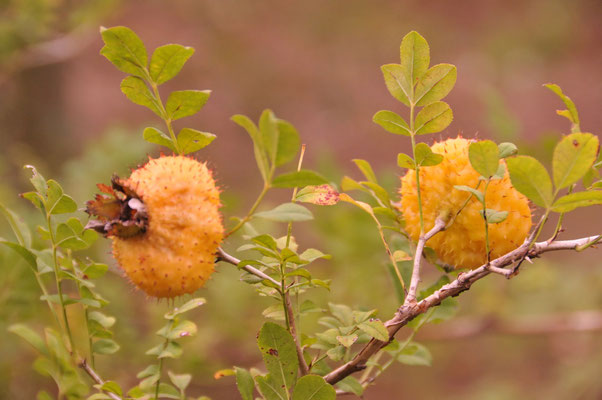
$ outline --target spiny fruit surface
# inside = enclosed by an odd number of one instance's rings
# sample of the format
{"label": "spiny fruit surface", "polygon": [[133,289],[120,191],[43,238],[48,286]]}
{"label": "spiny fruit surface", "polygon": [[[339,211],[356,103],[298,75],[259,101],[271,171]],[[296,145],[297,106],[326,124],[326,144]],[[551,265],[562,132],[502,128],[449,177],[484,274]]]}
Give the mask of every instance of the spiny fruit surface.
{"label": "spiny fruit surface", "polygon": [[145,232],[129,238],[112,237],[114,256],[131,281],[150,296],[162,298],[170,298],[193,292],[202,287],[214,270],[215,254],[223,238],[223,227],[219,210],[220,204],[219,193],[211,174],[205,164],[184,156],[165,156],[149,160],[146,165],[132,172],[131,176],[122,183],[134,192],[144,204],[148,218],[148,226]]}
{"label": "spiny fruit surface", "polygon": [[[475,188],[478,182],[479,174],[472,168],[468,156],[470,141],[460,137],[432,144],[431,148],[433,152],[444,156],[443,162],[435,166],[424,167],[420,169],[420,183],[425,233],[434,227],[435,221],[440,215],[453,216],[462,210],[448,228],[431,238],[426,245],[434,249],[440,260],[457,268],[475,268],[487,262],[484,221],[480,213],[482,205],[473,195],[463,210],[462,207],[471,194],[455,189],[453,185],[463,185]],[[528,235],[532,222],[528,200],[513,187],[507,171],[502,179],[492,180],[487,189],[486,198],[487,208],[499,211],[508,211],[507,219],[500,223],[488,225],[491,260],[519,247]],[[418,204],[415,170],[409,170],[401,180],[401,208],[406,225],[405,229],[413,240],[417,241],[420,233],[420,220]],[[484,183],[480,183],[480,191],[484,189]]]}

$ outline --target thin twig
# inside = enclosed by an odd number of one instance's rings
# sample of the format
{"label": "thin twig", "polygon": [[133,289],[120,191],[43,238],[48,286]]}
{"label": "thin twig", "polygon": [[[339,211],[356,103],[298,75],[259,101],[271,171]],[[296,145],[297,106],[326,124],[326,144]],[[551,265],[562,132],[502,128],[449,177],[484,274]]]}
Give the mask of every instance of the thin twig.
{"label": "thin twig", "polygon": [[[370,358],[389,343],[400,329],[417,316],[438,305],[445,299],[449,297],[454,297],[467,290],[477,281],[490,274],[486,267],[487,264],[468,272],[460,274],[457,279],[444,286],[419,302],[411,304],[405,304],[399,308],[394,317],[385,323],[389,334],[389,341],[381,341],[373,339],[351,360],[324,376],[325,381],[332,385],[358,371],[365,369],[367,363]],[[561,250],[574,250],[585,246],[599,239],[599,235],[572,240],[558,241],[551,243],[546,241],[531,244],[527,241],[517,249],[491,261],[490,265],[497,268],[501,268],[523,259],[527,256],[534,257],[546,252]]]}
{"label": "thin twig", "polygon": [[[105,382],[102,379],[87,363],[85,359],[83,359],[79,362],[78,366],[84,370],[92,379],[95,383],[102,386]],[[114,393],[105,390],[101,390],[106,394],[113,400],[123,400],[121,397]]]}
{"label": "thin twig", "polygon": [[296,348],[297,355],[299,363],[299,367],[302,375],[307,375],[309,371],[309,368],[304,358],[303,351],[299,343],[297,335],[296,328],[294,313],[291,305],[289,292],[284,290],[284,298],[285,310],[288,316],[290,333],[293,338]]}
{"label": "thin twig", "polygon": [[[246,265],[242,267],[239,267],[249,273],[261,278],[269,281],[279,287],[281,286],[279,282],[263,272],[249,265]],[[235,257],[228,254],[220,247],[218,250],[218,257],[217,261],[223,261],[229,263],[233,265],[238,266],[241,261]]]}
{"label": "thin twig", "polygon": [[419,238],[416,249],[410,285],[409,290],[404,303],[406,305],[416,302],[416,296],[418,285],[420,281],[420,270],[423,250],[426,242],[436,234],[445,229],[446,223],[441,219],[437,217],[434,227],[424,235]]}

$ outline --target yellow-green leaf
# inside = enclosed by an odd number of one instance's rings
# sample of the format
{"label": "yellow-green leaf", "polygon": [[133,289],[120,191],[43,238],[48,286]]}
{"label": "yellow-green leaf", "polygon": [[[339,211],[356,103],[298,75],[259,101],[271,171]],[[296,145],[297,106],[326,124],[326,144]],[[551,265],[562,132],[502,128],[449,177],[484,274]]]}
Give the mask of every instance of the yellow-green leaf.
{"label": "yellow-green leaf", "polygon": [[537,205],[547,208],[551,206],[554,198],[552,187],[552,183],[549,175],[545,168],[539,161],[532,157],[528,156],[514,156],[506,159],[509,174],[513,185],[518,191],[526,196]]}
{"label": "yellow-green leaf", "polygon": [[574,133],[564,137],[555,148],[553,156],[553,171],[554,183],[557,190],[567,187],[581,179],[589,170],[595,161],[598,154],[599,146],[599,141],[598,137],[590,133]]}
{"label": "yellow-green leaf", "polygon": [[455,84],[457,76],[457,71],[455,66],[451,64],[439,64],[432,67],[421,77],[416,86],[415,93],[415,103],[419,106],[425,106],[433,102],[443,99],[451,91]]}
{"label": "yellow-green leaf", "polygon": [[447,103],[441,101],[437,101],[426,106],[417,114],[414,125],[416,134],[419,135],[440,132],[449,126],[453,119],[453,112]]}

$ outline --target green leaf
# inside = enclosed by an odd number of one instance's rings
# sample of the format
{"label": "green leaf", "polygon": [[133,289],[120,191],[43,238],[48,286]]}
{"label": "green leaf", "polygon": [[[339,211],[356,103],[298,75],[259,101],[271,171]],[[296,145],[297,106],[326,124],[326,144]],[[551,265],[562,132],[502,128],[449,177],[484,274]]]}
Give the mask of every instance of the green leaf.
{"label": "green leaf", "polygon": [[23,324],[14,324],[9,326],[7,330],[12,333],[17,335],[23,339],[38,351],[41,355],[49,355],[48,350],[46,344],[39,334],[34,331],[30,328]]}
{"label": "green leaf", "polygon": [[179,73],[186,62],[193,54],[195,50],[191,47],[187,47],[176,44],[168,44],[159,47],[154,51],[151,58],[149,70],[151,79],[158,85],[162,84],[173,78]]}
{"label": "green leaf", "polygon": [[276,152],[275,165],[280,166],[285,164],[293,160],[299,151],[301,143],[299,135],[293,125],[286,121],[277,118],[278,139],[278,143]]}
{"label": "green leaf", "polygon": [[253,400],[254,381],[250,372],[244,368],[234,367],[237,387],[240,393],[242,400]]}
{"label": "green leaf", "polygon": [[444,157],[440,154],[434,153],[432,151],[428,145],[424,143],[418,143],[415,148],[416,159],[416,163],[421,166],[434,166],[439,164],[443,161]]}
{"label": "green leaf", "polygon": [[255,213],[254,216],[257,217],[279,222],[295,222],[312,220],[314,215],[306,208],[298,204],[292,203],[284,203],[271,210]]}
{"label": "green leaf", "polygon": [[169,331],[166,336],[167,339],[174,340],[179,339],[184,337],[193,336],[197,334],[197,328],[196,324],[191,321],[187,320],[179,320]]}
{"label": "green leaf", "polygon": [[205,304],[206,300],[203,298],[195,298],[188,301],[182,305],[173,309],[172,311],[165,314],[164,318],[169,320],[174,319],[178,315],[185,313]]}
{"label": "green leaf", "polygon": [[353,314],[352,310],[348,305],[342,304],[328,303],[331,314],[340,321],[343,326],[349,326],[353,324]]}
{"label": "green leaf", "polygon": [[89,321],[90,320],[95,321],[99,323],[103,328],[107,329],[111,327],[115,324],[116,320],[116,318],[111,316],[107,316],[104,314],[98,311],[93,311],[88,314]]}
{"label": "green leaf", "polygon": [[314,260],[322,258],[325,259],[330,259],[332,255],[325,254],[318,250],[316,249],[310,248],[306,250],[300,255],[301,260],[302,259],[311,262],[316,261]]}
{"label": "green leaf", "polygon": [[113,354],[119,350],[120,346],[114,341],[110,339],[99,339],[94,342],[92,347],[92,351],[97,354],[104,354],[106,355]]}
{"label": "green leaf", "polygon": [[361,397],[364,391],[362,384],[355,378],[351,376],[349,376],[337,383],[337,387],[341,390],[345,392],[352,393],[359,397]]}
{"label": "green leaf", "polygon": [[292,400],[334,400],[336,397],[335,389],[324,380],[321,376],[311,374],[301,377],[298,381],[293,391]]}
{"label": "green leaf", "polygon": [[306,170],[294,171],[296,172],[287,173],[277,176],[272,182],[272,187],[282,188],[286,188],[303,187],[313,185],[320,185],[328,183],[326,179],[314,171]]}
{"label": "green leaf", "polygon": [[314,186],[307,186],[299,191],[295,199],[296,202],[304,202],[324,206],[337,204],[339,200],[339,193],[331,185],[325,184],[324,185]]}
{"label": "green leaf", "polygon": [[143,132],[143,137],[147,142],[160,145],[168,148],[174,152],[178,152],[177,151],[170,137],[161,131],[155,128],[151,127],[146,127]]}
{"label": "green leaf", "polygon": [[189,374],[175,374],[170,371],[168,371],[168,375],[171,381],[179,390],[183,392],[188,386],[191,380],[191,375]]}
{"label": "green leaf", "polygon": [[1,202],[0,204],[0,212],[5,216],[8,221],[10,226],[18,241],[20,245],[26,247],[26,248],[31,246],[31,233],[27,225],[22,218],[12,211],[4,206]]}
{"label": "green leaf", "polygon": [[368,181],[375,183],[377,183],[377,179],[375,174],[369,162],[365,160],[359,159],[354,159],[351,161],[353,161],[363,174]]}
{"label": "green leaf", "polygon": [[398,166],[402,168],[413,169],[417,168],[416,167],[414,161],[409,155],[403,153],[399,153],[398,155],[397,162]]}
{"label": "green leaf", "polygon": [[499,155],[501,159],[516,155],[518,151],[517,146],[512,143],[508,142],[503,142],[498,145]]}
{"label": "green leaf", "polygon": [[419,80],[416,86],[415,93],[415,102],[417,106],[425,106],[433,102],[443,99],[451,91],[455,84],[457,76],[457,71],[455,66],[451,64],[439,64],[430,68]]}
{"label": "green leaf", "polygon": [[354,344],[357,340],[359,335],[355,334],[351,334],[349,335],[341,336],[341,335],[336,337],[339,343],[345,347],[348,348]]}
{"label": "green leaf", "polygon": [[400,64],[404,72],[405,79],[403,81],[409,85],[405,88],[407,93],[411,93],[413,87],[424,74],[427,70],[430,62],[430,50],[427,42],[420,34],[415,31],[411,31],[403,38],[400,47]]}
{"label": "green leaf", "polygon": [[262,146],[271,164],[275,165],[278,149],[278,139],[279,133],[277,120],[272,111],[266,108],[261,114],[259,122],[259,135]]}
{"label": "green leaf", "polygon": [[398,64],[386,64],[381,67],[386,86],[392,96],[407,106],[410,106],[409,97],[412,93],[406,89],[411,84],[406,81],[405,72],[402,66]]}
{"label": "green leaf", "polygon": [[[83,240],[79,236],[70,226],[65,223],[62,223],[58,225],[56,232],[56,241],[58,246],[69,249],[78,250],[84,249],[90,246]],[[73,218],[74,219],[79,222],[77,219]]]}
{"label": "green leaf", "polygon": [[206,90],[202,91],[198,90],[183,90],[181,91],[174,91],[169,96],[165,108],[167,113],[167,117],[172,121],[196,114],[207,102],[212,91]]}
{"label": "green leaf", "polygon": [[183,154],[187,154],[195,152],[209,145],[216,137],[216,135],[210,133],[204,132],[189,128],[183,128],[178,135],[177,139],[178,143],[178,147]]}
{"label": "green leaf", "polygon": [[85,276],[89,279],[95,279],[104,276],[105,274],[108,270],[108,265],[99,263],[92,263],[84,268],[83,272]]}
{"label": "green leaf", "polygon": [[588,191],[573,193],[563,196],[556,200],[552,206],[552,211],[564,213],[571,211],[577,208],[602,204],[602,191],[595,190],[591,191]]}
{"label": "green leaf", "polygon": [[71,213],[77,211],[77,205],[73,199],[69,196],[64,194],[61,186],[54,180],[51,179],[47,181],[48,186],[47,199],[47,203],[46,205],[48,214],[54,214]]}
{"label": "green leaf", "polygon": [[159,368],[157,364],[153,364],[148,366],[143,370],[141,371],[135,376],[139,379],[147,378],[147,377],[155,375],[159,373]]}
{"label": "green leaf", "polygon": [[38,193],[33,191],[29,192],[28,192],[20,194],[21,197],[30,201],[34,206],[40,210],[42,210],[44,206],[45,200],[44,202],[44,197]]}
{"label": "green leaf", "polygon": [[283,398],[287,398],[290,391],[296,381],[298,369],[299,368],[295,345],[292,337],[286,329],[277,324],[270,322],[266,322],[261,329],[258,336],[258,346],[262,354],[263,359],[268,371],[267,382],[273,384],[277,392],[283,394]]}
{"label": "green leaf", "polygon": [[441,101],[437,101],[426,106],[417,114],[415,121],[415,131],[417,135],[427,134],[440,132],[449,126],[453,119],[453,114],[451,109],[447,103]]}
{"label": "green leaf", "polygon": [[161,118],[165,118],[160,109],[158,101],[146,84],[141,78],[134,76],[128,76],[122,81],[120,86],[121,90],[127,97],[131,101],[136,104],[144,106],[152,111]]}
{"label": "green leaf", "polygon": [[173,386],[166,383],[160,383],[159,388],[159,399],[167,398],[170,399],[181,399],[181,397],[179,391],[174,387]]}
{"label": "green leaf", "polygon": [[36,260],[36,255],[26,248],[18,244],[13,242],[7,241],[0,237],[0,244],[4,244],[6,246],[12,249],[20,255],[29,265],[33,269],[34,273],[38,273],[38,266]]}
{"label": "green leaf", "polygon": [[369,193],[369,190],[364,187],[359,183],[353,179],[347,176],[344,176],[341,181],[341,190],[345,192],[346,191],[359,190],[364,192]]}
{"label": "green leaf", "polygon": [[121,26],[108,28],[101,27],[101,35],[105,45],[99,53],[104,56],[120,70],[125,73],[142,77],[146,75],[144,71],[148,63],[146,50],[142,41],[131,29]]}
{"label": "green leaf", "polygon": [[469,192],[474,195],[481,204],[484,204],[484,200],[483,193],[478,190],[468,186],[462,185],[454,185],[454,188],[458,190]]}
{"label": "green leaf", "polygon": [[508,211],[499,211],[492,209],[486,209],[486,218],[483,214],[483,210],[479,210],[481,215],[488,223],[493,224],[501,223],[501,222],[505,221],[508,215]]}
{"label": "green leaf", "polygon": [[346,353],[346,349],[343,345],[339,345],[328,350],[326,353],[329,358],[334,361],[337,362],[342,360]]}
{"label": "green leaf", "polygon": [[248,133],[252,140],[254,145],[254,153],[257,164],[264,181],[264,182],[268,182],[269,171],[270,169],[268,159],[261,137],[259,130],[255,124],[247,117],[243,115],[235,115],[230,119],[234,122],[245,129]]}
{"label": "green leaf", "polygon": [[594,183],[595,182],[600,179],[600,174],[596,168],[592,167],[587,171],[582,180],[583,186],[586,188],[591,188]]}
{"label": "green leaf", "polygon": [[373,122],[377,123],[386,130],[391,133],[407,136],[412,136],[408,125],[404,119],[400,116],[394,112],[385,110],[381,110],[376,113],[373,117]]}
{"label": "green leaf", "polygon": [[533,157],[527,156],[516,156],[505,159],[513,186],[537,205],[547,208],[551,206],[554,196],[552,190],[552,183],[548,173],[541,163]]}
{"label": "green leaf", "polygon": [[162,350],[157,357],[158,359],[167,358],[174,358],[174,359],[178,358],[182,355],[183,351],[181,346],[178,342],[172,341],[168,341],[167,346],[163,349]]}
{"label": "green leaf", "polygon": [[549,89],[561,98],[561,99],[565,104],[568,110],[560,111],[559,110],[558,114],[564,116],[572,122],[572,131],[576,133],[579,129],[580,122],[578,113],[576,107],[574,103],[568,96],[564,95],[563,91],[558,85],[554,84],[545,84],[544,86]]}
{"label": "green leaf", "polygon": [[23,167],[31,170],[32,174],[30,181],[34,187],[37,193],[45,197],[48,190],[47,183],[45,179],[37,170],[34,166],[30,165],[26,165]]}
{"label": "green leaf", "polygon": [[497,173],[499,166],[499,153],[498,146],[493,141],[485,140],[471,143],[469,147],[469,159],[473,169],[485,178],[489,178]]}
{"label": "green leaf", "polygon": [[377,319],[373,319],[359,323],[357,327],[362,331],[374,338],[381,341],[389,341],[389,334],[383,322]]}
{"label": "green leaf", "polygon": [[555,148],[553,156],[553,170],[554,184],[557,190],[567,187],[581,179],[589,170],[595,161],[598,154],[599,146],[599,141],[598,137],[590,133],[574,133],[564,137]]}
{"label": "green leaf", "polygon": [[121,397],[123,394],[122,390],[119,384],[113,381],[106,381],[100,386],[100,390],[116,394]]}
{"label": "green leaf", "polygon": [[398,356],[397,359],[400,363],[407,365],[416,366],[431,366],[432,362],[432,356],[429,350],[424,346],[415,342],[411,342],[405,346],[405,347]]}

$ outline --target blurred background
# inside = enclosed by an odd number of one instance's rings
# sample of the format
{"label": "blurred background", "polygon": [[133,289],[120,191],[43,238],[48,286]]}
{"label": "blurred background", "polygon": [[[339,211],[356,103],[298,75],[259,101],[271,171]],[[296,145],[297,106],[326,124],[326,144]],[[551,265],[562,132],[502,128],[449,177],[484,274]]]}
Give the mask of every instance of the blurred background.
{"label": "blurred background", "polygon": [[[385,132],[371,120],[380,108],[406,112],[386,91],[379,66],[398,61],[400,40],[409,30],[417,30],[430,42],[432,63],[449,62],[458,66],[458,82],[448,98],[456,120],[437,139],[457,135],[515,142],[523,152],[549,161],[554,143],[570,129],[567,121],[554,113],[564,105],[541,84],[555,82],[576,102],[584,131],[602,132],[602,3],[597,0],[503,0],[481,1],[307,0],[302,2],[219,0],[0,0],[0,201],[25,217],[32,226],[41,222],[32,208],[16,194],[30,189],[24,164],[34,164],[45,177],[57,179],[80,205],[92,196],[97,182],[107,182],[113,173],[124,174],[159,150],[142,140],[142,128],[160,123],[150,111],[129,102],[118,87],[124,76],[100,55],[99,26],[127,25],[139,34],[149,50],[169,42],[192,46],[197,50],[178,77],[165,85],[165,89],[212,89],[211,101],[186,125],[216,134],[219,138],[196,156],[209,161],[222,188],[225,216],[244,215],[259,191],[262,180],[256,170],[250,138],[228,118],[240,112],[256,120],[266,107],[295,125],[307,146],[305,165],[319,171],[337,183],[345,175],[360,178],[351,158],[368,159],[392,194],[396,192],[401,171],[395,166],[396,153],[409,151],[409,140]],[[461,296],[458,317],[443,324],[424,328],[417,337],[433,353],[433,367],[394,366],[366,392],[365,399],[602,399],[602,263],[599,249],[579,254],[554,254],[526,267],[511,283],[497,276],[483,280]],[[209,301],[194,317],[200,329],[197,338],[185,343],[185,358],[167,367],[177,373],[193,372],[192,394],[221,399],[238,398],[233,379],[213,380],[214,371],[234,365],[249,367],[261,364],[254,337],[264,320],[260,313],[270,302],[257,296],[232,267],[220,264],[213,280],[199,293]],[[330,297],[316,290],[309,295],[323,307],[328,300],[365,309],[378,308],[381,319],[389,319],[397,305],[385,264],[386,258],[373,223],[358,211],[343,205],[315,210],[316,220],[294,228],[301,247],[317,247],[334,258],[317,264],[312,271],[316,277],[333,279]],[[14,254],[2,248],[0,254],[0,399],[33,399],[39,388],[53,389],[51,381],[33,372],[34,351],[5,329],[10,323],[23,322],[40,329],[49,319],[32,275]],[[114,330],[121,349],[115,356],[99,357],[97,369],[108,378],[133,386],[136,373],[151,361],[143,352],[158,340],[153,335],[169,305],[150,300],[123,281],[103,239],[90,255],[109,264],[114,271],[97,284],[110,303],[106,310],[119,318]],[[599,233],[602,220],[600,206],[569,215],[562,238],[570,238]],[[265,207],[291,195],[288,191],[269,198]],[[0,236],[11,237],[6,223],[0,222]],[[236,249],[235,240],[226,247]]]}

